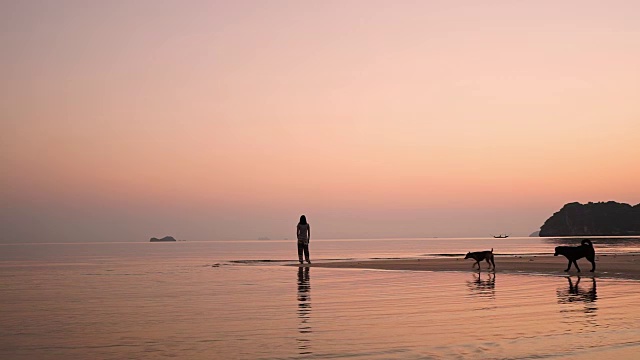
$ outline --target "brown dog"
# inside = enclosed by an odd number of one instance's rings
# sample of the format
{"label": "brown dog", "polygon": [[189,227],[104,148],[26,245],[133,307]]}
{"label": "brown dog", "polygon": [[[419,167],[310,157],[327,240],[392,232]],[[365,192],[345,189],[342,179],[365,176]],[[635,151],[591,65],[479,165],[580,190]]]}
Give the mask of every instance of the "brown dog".
{"label": "brown dog", "polygon": [[568,272],[572,264],[572,262],[579,273],[581,271],[576,261],[584,257],[591,262],[592,266],[591,273],[595,270],[596,266],[595,261],[595,251],[593,245],[589,239],[583,239],[580,246],[559,246],[555,248],[554,256],[562,255],[566,257],[569,261],[568,266],[565,272]]}
{"label": "brown dog", "polygon": [[495,264],[494,260],[493,247],[490,251],[468,252],[465,257],[464,259],[467,259],[471,258],[475,260],[476,261],[472,266],[473,269],[477,263],[478,267],[478,270],[480,270],[480,265],[479,263],[484,260],[489,264],[489,269],[491,269],[491,265],[493,265],[493,269],[495,270]]}

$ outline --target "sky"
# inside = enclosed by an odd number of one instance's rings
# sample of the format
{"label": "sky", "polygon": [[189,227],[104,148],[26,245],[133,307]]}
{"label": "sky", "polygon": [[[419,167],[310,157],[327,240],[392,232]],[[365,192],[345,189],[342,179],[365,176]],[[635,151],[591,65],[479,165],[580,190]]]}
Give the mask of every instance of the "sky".
{"label": "sky", "polygon": [[4,1],[0,3],[0,242],[142,241],[167,235],[186,240],[293,239],[300,214],[308,216],[313,238],[482,237],[500,233],[526,237],[567,202],[613,201],[640,204],[640,2],[634,1],[222,1]]}

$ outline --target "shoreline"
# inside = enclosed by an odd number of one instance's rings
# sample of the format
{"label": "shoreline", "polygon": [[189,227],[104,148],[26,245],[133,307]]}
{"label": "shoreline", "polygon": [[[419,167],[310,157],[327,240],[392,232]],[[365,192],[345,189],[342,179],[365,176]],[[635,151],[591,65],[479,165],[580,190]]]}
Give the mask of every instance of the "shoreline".
{"label": "shoreline", "polygon": [[[578,272],[572,264],[570,271],[565,272],[568,261],[564,256],[542,255],[514,255],[502,256],[496,255],[495,259],[496,267],[495,271],[488,269],[488,264],[484,261],[480,264],[482,272],[522,274],[554,275],[559,276],[576,275],[636,280],[640,280],[640,254],[627,254],[621,255],[611,254],[596,255],[596,269],[593,273],[589,271],[592,264],[584,258],[576,261],[582,272]],[[477,267],[471,268],[475,262],[471,259],[464,260],[462,257],[435,258],[385,259],[361,260],[351,260],[313,263],[303,265],[310,267],[350,269],[362,269],[408,271],[437,271],[478,272]]]}

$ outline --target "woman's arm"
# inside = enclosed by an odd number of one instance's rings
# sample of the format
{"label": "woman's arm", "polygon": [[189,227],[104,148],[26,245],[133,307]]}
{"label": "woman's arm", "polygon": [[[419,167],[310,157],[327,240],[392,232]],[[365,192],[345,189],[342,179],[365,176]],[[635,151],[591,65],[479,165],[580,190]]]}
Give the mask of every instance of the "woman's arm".
{"label": "woman's arm", "polygon": [[308,237],[307,237],[310,241],[310,225],[308,225],[307,228]]}

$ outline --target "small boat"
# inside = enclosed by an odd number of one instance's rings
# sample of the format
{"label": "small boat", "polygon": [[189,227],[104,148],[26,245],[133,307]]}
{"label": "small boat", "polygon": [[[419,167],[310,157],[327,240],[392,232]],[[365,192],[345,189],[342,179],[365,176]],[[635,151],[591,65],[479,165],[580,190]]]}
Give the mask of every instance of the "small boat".
{"label": "small boat", "polygon": [[501,234],[499,235],[491,235],[495,238],[507,238],[510,236],[506,234]]}

